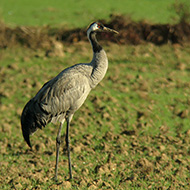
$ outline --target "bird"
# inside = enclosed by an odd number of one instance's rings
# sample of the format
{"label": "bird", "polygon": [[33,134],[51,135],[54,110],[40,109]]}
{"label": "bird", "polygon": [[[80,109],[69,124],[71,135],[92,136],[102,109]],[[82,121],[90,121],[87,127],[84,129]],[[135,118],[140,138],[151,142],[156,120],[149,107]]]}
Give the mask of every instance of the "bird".
{"label": "bird", "polygon": [[66,132],[65,139],[67,150],[69,173],[69,179],[73,179],[72,172],[72,167],[70,153],[69,129],[71,121],[75,112],[80,108],[86,99],[91,90],[95,88],[97,85],[104,77],[108,68],[108,59],[106,54],[104,50],[97,40],[96,34],[102,32],[108,32],[118,34],[116,30],[109,28],[105,26],[101,23],[97,21],[90,24],[87,30],[87,37],[90,42],[92,47],[93,55],[91,62],[87,63],[79,63],[67,68],[60,72],[57,76],[45,83],[42,87],[32,99],[28,101],[23,110],[21,116],[21,124],[22,134],[28,146],[32,149],[32,146],[30,140],[30,136],[39,129],[44,128],[49,122],[55,123],[59,122],[60,124],[57,134],[56,141],[56,155],[55,174],[54,178],[57,182],[58,171],[59,152],[61,141],[61,131],[64,123],[66,120]]}

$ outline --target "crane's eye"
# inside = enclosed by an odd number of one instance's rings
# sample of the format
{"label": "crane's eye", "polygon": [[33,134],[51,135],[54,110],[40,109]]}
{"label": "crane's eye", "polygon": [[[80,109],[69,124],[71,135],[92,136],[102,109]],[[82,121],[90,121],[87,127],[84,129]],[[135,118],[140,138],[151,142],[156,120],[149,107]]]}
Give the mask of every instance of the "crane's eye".
{"label": "crane's eye", "polygon": [[98,27],[99,29],[103,29],[103,27],[99,22]]}

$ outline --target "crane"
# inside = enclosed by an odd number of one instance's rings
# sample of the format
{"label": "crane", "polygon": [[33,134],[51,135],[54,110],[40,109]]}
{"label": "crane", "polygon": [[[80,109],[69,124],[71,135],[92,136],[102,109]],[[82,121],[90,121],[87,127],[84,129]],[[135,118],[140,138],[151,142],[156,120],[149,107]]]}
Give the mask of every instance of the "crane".
{"label": "crane", "polygon": [[63,125],[64,121],[66,121],[66,134],[65,138],[67,150],[68,162],[69,171],[70,179],[72,179],[72,168],[70,154],[69,131],[69,126],[74,114],[81,106],[84,102],[92,88],[95,88],[98,83],[102,80],[106,73],[108,66],[108,60],[105,52],[101,45],[98,42],[95,35],[99,32],[110,32],[118,34],[118,32],[114,30],[109,28],[98,22],[94,22],[90,24],[87,30],[87,36],[91,44],[93,52],[93,57],[91,63],[84,63],[76,64],[70,67],[65,69],[61,72],[55,77],[49,81],[45,83],[35,96],[26,104],[22,112],[21,119],[21,124],[22,132],[24,139],[30,148],[32,148],[30,141],[30,135],[34,133],[37,129],[41,129],[51,122],[53,123],[60,122],[60,124],[57,135],[56,140],[56,155],[55,174],[54,179],[57,180],[58,171],[59,153],[60,146],[61,140],[61,132]]}

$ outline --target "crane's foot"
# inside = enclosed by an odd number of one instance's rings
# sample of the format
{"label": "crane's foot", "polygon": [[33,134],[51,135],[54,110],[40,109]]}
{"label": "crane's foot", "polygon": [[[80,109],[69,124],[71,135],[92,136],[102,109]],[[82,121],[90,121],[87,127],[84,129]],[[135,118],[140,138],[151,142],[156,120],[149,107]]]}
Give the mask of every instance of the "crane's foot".
{"label": "crane's foot", "polygon": [[53,181],[58,182],[57,176],[54,176],[52,179]]}
{"label": "crane's foot", "polygon": [[73,180],[72,174],[70,174],[70,176],[69,181]]}

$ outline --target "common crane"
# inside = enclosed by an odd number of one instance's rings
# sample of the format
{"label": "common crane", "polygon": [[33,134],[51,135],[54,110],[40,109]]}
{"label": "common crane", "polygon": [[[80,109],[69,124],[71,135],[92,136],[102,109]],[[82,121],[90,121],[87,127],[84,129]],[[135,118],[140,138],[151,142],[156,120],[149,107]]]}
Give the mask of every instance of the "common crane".
{"label": "common crane", "polygon": [[29,136],[35,132],[39,128],[41,129],[51,122],[56,123],[54,122],[60,121],[60,126],[58,130],[56,141],[56,155],[55,176],[55,180],[57,180],[58,165],[59,157],[59,152],[61,136],[61,132],[65,119],[67,124],[66,129],[66,137],[65,139],[67,148],[68,160],[70,179],[72,179],[72,168],[70,155],[69,138],[69,128],[73,115],[81,106],[84,102],[92,88],[95,88],[98,83],[102,80],[106,73],[108,66],[108,60],[105,52],[97,40],[96,37],[97,32],[106,32],[119,33],[114,30],[109,28],[98,22],[94,22],[87,28],[87,36],[92,46],[93,52],[93,57],[91,63],[82,63],[74,65],[60,72],[57,76],[46,83],[43,86],[38,92],[25,106],[22,113],[21,118],[22,133],[25,140],[28,146],[32,148]]}

